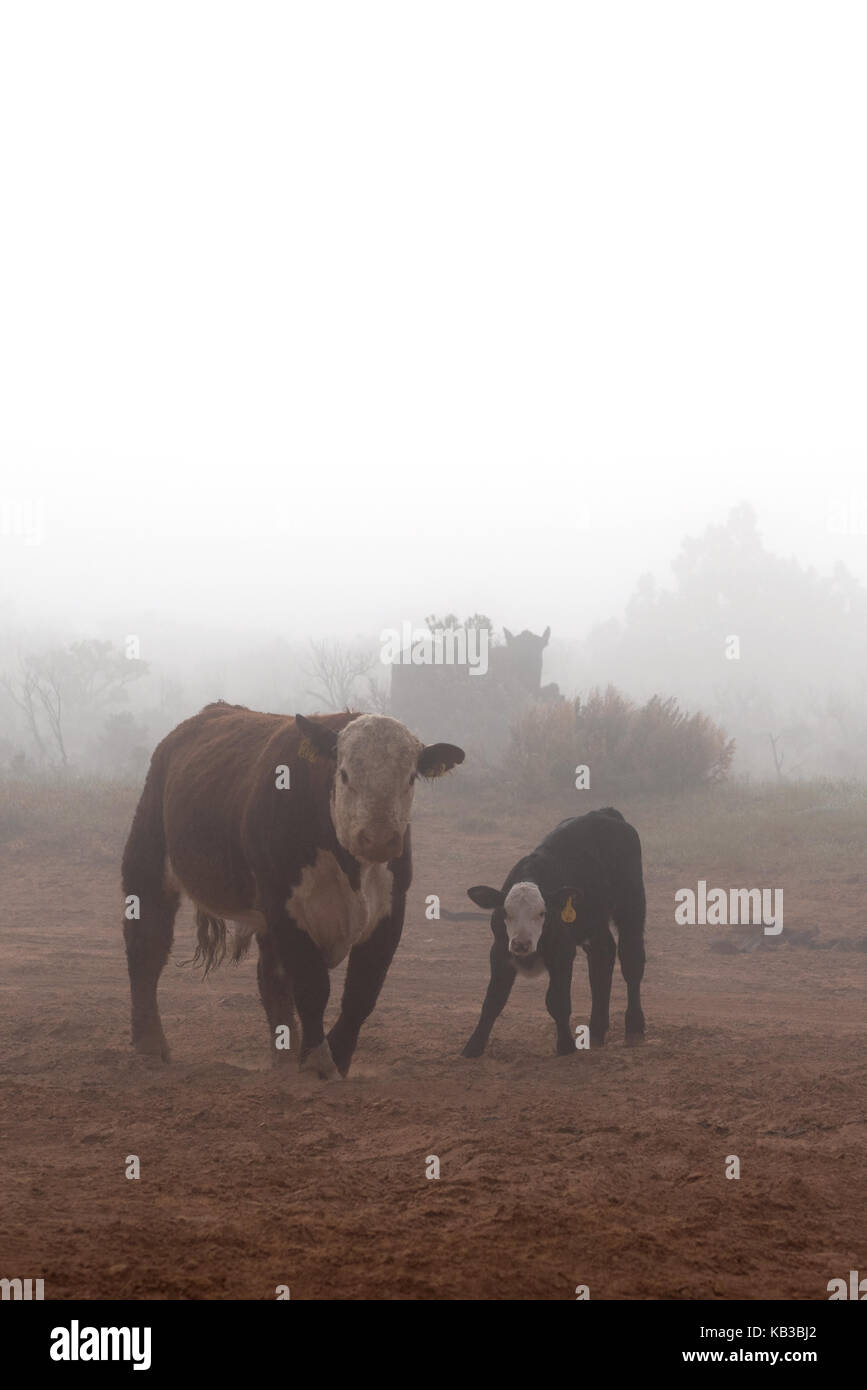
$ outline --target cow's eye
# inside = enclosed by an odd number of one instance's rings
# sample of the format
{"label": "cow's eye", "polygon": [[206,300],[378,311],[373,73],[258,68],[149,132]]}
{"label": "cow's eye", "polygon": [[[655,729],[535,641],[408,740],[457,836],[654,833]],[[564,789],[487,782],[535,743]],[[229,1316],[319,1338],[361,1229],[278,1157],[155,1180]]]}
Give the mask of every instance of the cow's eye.
{"label": "cow's eye", "polygon": [[341,780],[344,785],[348,785],[348,776],[345,769],[341,769],[340,774]]}

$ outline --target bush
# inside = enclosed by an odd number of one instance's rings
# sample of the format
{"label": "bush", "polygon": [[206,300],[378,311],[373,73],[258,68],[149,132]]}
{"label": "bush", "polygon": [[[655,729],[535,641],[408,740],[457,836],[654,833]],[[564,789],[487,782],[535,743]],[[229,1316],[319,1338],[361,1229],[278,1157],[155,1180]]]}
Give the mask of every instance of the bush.
{"label": "bush", "polygon": [[665,699],[655,696],[639,707],[610,685],[604,692],[593,689],[587,699],[532,705],[513,723],[507,767],[510,777],[526,793],[542,795],[575,787],[576,767],[588,765],[591,789],[609,797],[619,793],[676,792],[722,780],[730,770],[735,744],[717,724],[701,713],[690,715],[681,710],[673,697]]}

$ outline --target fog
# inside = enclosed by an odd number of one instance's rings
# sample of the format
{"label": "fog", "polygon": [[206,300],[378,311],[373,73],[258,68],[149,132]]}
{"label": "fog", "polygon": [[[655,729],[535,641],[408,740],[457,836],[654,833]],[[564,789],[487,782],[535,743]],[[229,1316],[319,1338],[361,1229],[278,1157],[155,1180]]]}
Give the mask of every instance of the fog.
{"label": "fog", "polygon": [[[10,680],[25,661],[79,640],[136,641],[149,671],[125,690],[146,742],[211,697],[311,709],[310,639],[378,646],[380,630],[435,614],[488,614],[496,631],[553,628],[543,675],[569,697],[610,680],[635,699],[657,692],[706,709],[738,735],[742,770],[774,772],[758,744],[836,698],[863,705],[867,512],[865,485],[865,193],[860,171],[867,102],[850,26],[858,8],[785,5],[437,6],[296,6],[150,5],[146,11],[88,3],[7,8],[0,23],[3,196],[0,339],[0,664]],[[659,620],[652,643],[626,617],[644,574],[672,593],[683,539],[703,537],[747,502],[763,553],[816,572],[814,592],[782,570],[737,671],[710,672],[694,593]],[[731,557],[733,592],[708,600],[706,639],[713,651],[757,616]],[[9,695],[2,705],[6,757],[37,754]],[[821,737],[801,767],[810,772],[860,767]]]}

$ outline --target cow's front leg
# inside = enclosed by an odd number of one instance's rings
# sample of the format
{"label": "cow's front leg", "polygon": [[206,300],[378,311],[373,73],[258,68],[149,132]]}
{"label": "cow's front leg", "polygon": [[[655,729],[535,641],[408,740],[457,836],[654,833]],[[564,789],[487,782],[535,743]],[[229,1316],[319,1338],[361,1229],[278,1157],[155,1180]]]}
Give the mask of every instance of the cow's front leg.
{"label": "cow's front leg", "polygon": [[574,956],[574,950],[568,957],[559,959],[549,966],[550,981],[546,996],[546,1006],[556,1025],[556,1055],[569,1055],[575,1052],[575,1043],[570,1030],[571,1002],[571,981]]}
{"label": "cow's front leg", "polygon": [[490,956],[491,977],[477,1026],[464,1048],[462,1055],[469,1058],[477,1058],[483,1054],[493,1025],[505,1006],[516,978],[516,967],[510,963],[508,946],[495,942],[491,949]]}
{"label": "cow's front leg", "polygon": [[336,1066],[343,1075],[347,1074],[357,1043],[361,1026],[374,1008],[400,938],[403,924],[403,905],[397,904],[390,915],[380,920],[370,937],[353,948],[349,956],[340,1013],[328,1036],[328,1044]]}
{"label": "cow's front leg", "polygon": [[291,918],[284,915],[280,921],[268,922],[269,931],[273,934],[279,960],[290,982],[301,1027],[299,1065],[302,1070],[313,1072],[323,1079],[334,1077],[337,1073],[324,1033],[324,1014],[330,991],[330,982],[328,969],[320,951],[307,933],[299,928]]}
{"label": "cow's front leg", "polygon": [[603,931],[598,932],[588,941],[582,944],[587,956],[591,993],[590,1041],[592,1047],[603,1047],[609,1026],[609,1014],[611,987],[616,948],[610,929],[606,925]]}

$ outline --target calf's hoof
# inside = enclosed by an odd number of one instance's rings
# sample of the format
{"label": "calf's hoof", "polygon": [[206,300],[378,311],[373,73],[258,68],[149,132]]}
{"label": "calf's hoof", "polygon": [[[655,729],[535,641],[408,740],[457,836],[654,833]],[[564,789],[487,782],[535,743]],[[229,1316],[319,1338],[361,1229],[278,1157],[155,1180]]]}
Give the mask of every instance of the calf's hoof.
{"label": "calf's hoof", "polygon": [[330,1049],[326,1040],[310,1050],[300,1061],[300,1071],[312,1074],[323,1080],[336,1079],[340,1074],[332,1056]]}

